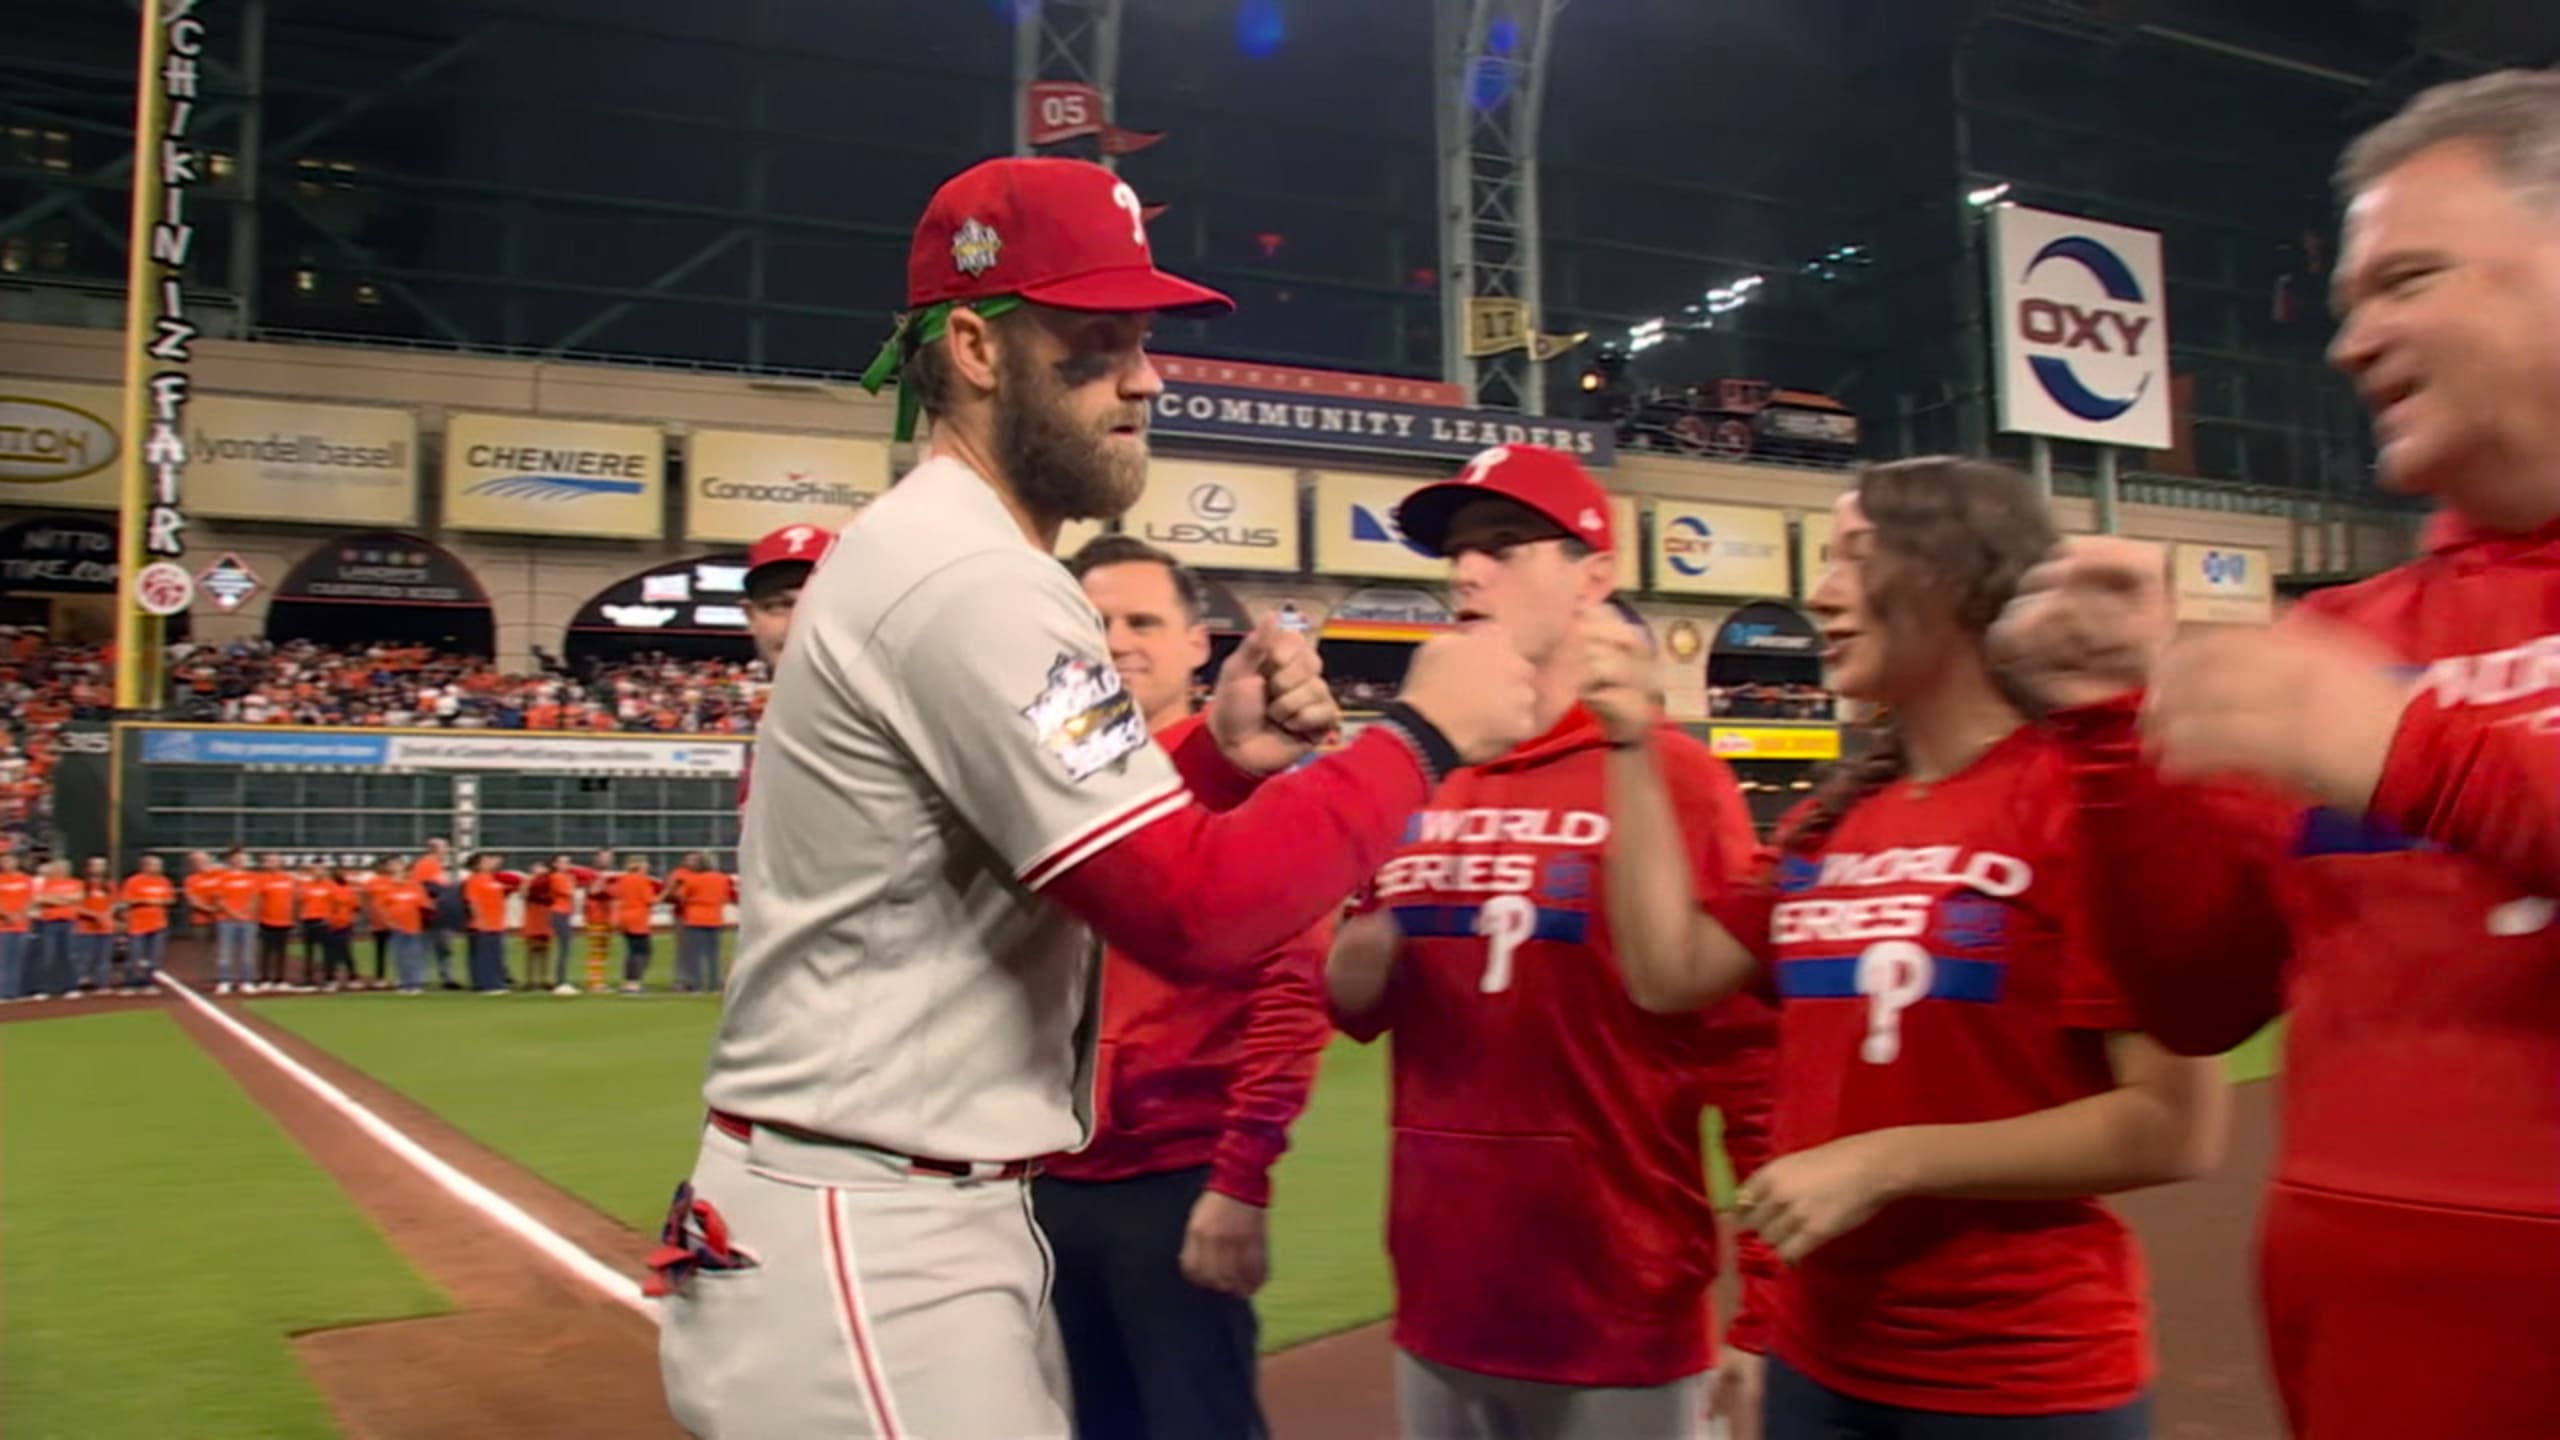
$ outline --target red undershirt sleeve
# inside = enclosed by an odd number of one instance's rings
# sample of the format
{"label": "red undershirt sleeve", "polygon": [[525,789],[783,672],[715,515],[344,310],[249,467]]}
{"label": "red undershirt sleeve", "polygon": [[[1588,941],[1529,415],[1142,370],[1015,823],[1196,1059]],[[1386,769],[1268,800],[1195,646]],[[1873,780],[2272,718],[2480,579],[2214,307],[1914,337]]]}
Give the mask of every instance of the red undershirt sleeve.
{"label": "red undershirt sleeve", "polygon": [[2137,726],[2139,696],[2058,712],[2048,718],[2070,761],[2078,896],[2087,952],[2114,983],[2141,1029],[2180,1055],[2218,1055],[2250,1037],[2282,1012],[2289,928],[2276,900],[2276,877],[2301,826],[2301,806],[2260,786],[2166,782],[2142,756]]}

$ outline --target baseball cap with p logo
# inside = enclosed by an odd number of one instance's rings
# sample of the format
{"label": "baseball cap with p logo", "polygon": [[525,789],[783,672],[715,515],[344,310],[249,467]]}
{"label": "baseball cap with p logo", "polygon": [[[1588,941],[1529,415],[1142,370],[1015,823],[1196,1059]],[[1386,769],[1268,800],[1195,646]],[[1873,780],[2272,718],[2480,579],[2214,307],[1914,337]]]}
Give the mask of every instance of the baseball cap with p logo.
{"label": "baseball cap with p logo", "polygon": [[[991,317],[1026,302],[1068,310],[1104,313],[1226,313],[1234,308],[1229,296],[1157,269],[1145,229],[1143,206],[1131,186],[1100,165],[1071,158],[1006,158],[984,161],[945,182],[933,196],[914,234],[908,265],[907,311],[862,381],[875,394],[913,349],[943,336],[951,307],[962,304]],[[915,400],[901,395],[898,439],[911,437]]]}
{"label": "baseball cap with p logo", "polygon": [[1469,502],[1489,496],[1507,499],[1556,525],[1561,535],[1577,538],[1598,553],[1616,551],[1610,495],[1576,459],[1552,448],[1522,444],[1506,444],[1481,451],[1456,478],[1421,487],[1405,497],[1396,510],[1396,526],[1413,543],[1443,554],[1451,522]]}

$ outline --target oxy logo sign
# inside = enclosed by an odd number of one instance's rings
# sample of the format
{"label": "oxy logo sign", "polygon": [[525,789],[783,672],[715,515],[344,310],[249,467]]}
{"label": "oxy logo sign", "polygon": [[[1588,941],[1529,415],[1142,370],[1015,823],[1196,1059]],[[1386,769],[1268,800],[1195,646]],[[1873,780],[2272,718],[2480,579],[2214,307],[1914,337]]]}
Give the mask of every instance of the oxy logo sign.
{"label": "oxy logo sign", "polygon": [[2032,293],[2018,303],[2017,331],[2029,344],[2047,353],[2030,353],[2028,364],[2048,394],[2072,414],[2094,421],[2113,420],[2133,408],[2156,376],[2148,367],[2135,376],[2133,393],[2123,396],[2101,395],[2074,369],[2074,357],[2118,355],[2138,360],[2144,357],[2144,339],[2152,320],[2138,308],[2145,303],[2144,287],[2123,259],[2103,244],[2086,236],[2067,236],[2045,245],[2027,267],[2024,279],[2031,288],[2047,265],[2077,265],[2094,279],[2111,305],[2088,306]]}
{"label": "oxy logo sign", "polygon": [[2165,285],[2158,234],[2016,206],[2001,206],[1991,216],[1995,332],[2001,360],[2001,421],[2005,430],[2149,448],[2168,448],[2169,426]]}
{"label": "oxy logo sign", "polygon": [[1712,568],[1714,539],[1711,527],[1703,519],[1685,515],[1668,522],[1662,544],[1664,557],[1673,570],[1684,576],[1703,576]]}

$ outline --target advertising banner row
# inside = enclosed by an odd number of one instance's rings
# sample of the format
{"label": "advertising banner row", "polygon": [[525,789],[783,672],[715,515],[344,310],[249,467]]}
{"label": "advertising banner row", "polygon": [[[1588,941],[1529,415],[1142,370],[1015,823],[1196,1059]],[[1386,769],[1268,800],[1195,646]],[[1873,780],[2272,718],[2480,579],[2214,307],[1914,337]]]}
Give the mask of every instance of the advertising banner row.
{"label": "advertising banner row", "polygon": [[[201,517],[411,528],[418,524],[418,419],[409,410],[203,394],[187,406],[187,508]],[[1302,504],[1297,467],[1159,458],[1144,497],[1119,526],[1202,568],[1422,580],[1443,579],[1446,563],[1408,543],[1393,524],[1394,505],[1423,480],[1325,470],[1313,472],[1312,507]],[[666,439],[657,425],[459,412],[447,419],[440,479],[444,525],[473,532],[656,540],[665,531]],[[891,452],[879,441],[817,434],[694,428],[684,440],[684,539],[741,545],[786,522],[840,525],[890,480]],[[1779,509],[1653,499],[1649,533],[1640,525],[1638,499],[1615,496],[1620,588],[1670,594],[1785,597],[1813,580],[1829,538],[1828,514],[1805,512],[1793,532]],[[0,504],[111,511],[117,504],[119,393],[111,387],[0,378]],[[1157,420],[1169,432],[1200,410],[1199,433],[1249,437],[1258,423],[1280,429],[1260,438],[1309,442],[1297,429],[1362,448],[1463,457],[1482,445],[1513,438],[1585,449],[1575,422],[1537,422],[1515,438],[1501,420],[1452,409],[1407,417],[1387,402],[1264,397],[1236,407],[1185,401]],[[2193,619],[2260,617],[2272,607],[2272,572],[2262,551],[2179,546],[2181,608]],[[1063,555],[1104,527],[1082,523],[1060,538]],[[1226,399],[1209,386],[1165,393]]]}
{"label": "advertising banner row", "polygon": [[[209,517],[393,526],[418,524],[419,429],[409,409],[205,394],[190,400],[183,435],[189,513]],[[665,432],[655,424],[459,412],[448,420],[438,483],[446,525],[481,532],[653,539],[664,536],[668,474]],[[1614,456],[1608,427],[1587,422],[1515,416],[1363,396],[1302,395],[1222,388],[1185,379],[1158,396],[1153,424],[1158,435],[1462,461],[1487,446],[1511,441],[1551,445],[1605,467]],[[744,543],[791,519],[836,523],[891,479],[890,448],[881,442],[833,435],[696,427],[684,440],[684,539]],[[0,504],[79,509],[116,509],[122,435],[122,393],[112,386],[0,377]]]}
{"label": "advertising banner row", "polygon": [[241,766],[280,769],[442,773],[475,772],[633,776],[735,777],[743,771],[746,741],[693,736],[674,738],[617,738],[454,732],[391,732],[348,729],[191,726],[139,726],[139,759],[149,765]]}

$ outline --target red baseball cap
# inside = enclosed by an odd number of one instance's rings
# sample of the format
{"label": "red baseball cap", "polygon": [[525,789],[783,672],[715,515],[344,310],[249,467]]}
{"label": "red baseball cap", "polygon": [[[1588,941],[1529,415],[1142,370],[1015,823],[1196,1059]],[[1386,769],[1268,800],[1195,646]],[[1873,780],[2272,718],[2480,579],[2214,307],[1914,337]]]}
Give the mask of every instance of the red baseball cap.
{"label": "red baseball cap", "polygon": [[1077,158],[1007,158],[983,161],[945,182],[933,196],[914,234],[908,268],[908,305],[918,309],[949,301],[1011,296],[1064,309],[1095,312],[1232,311],[1228,296],[1155,268],[1137,193],[1111,170]]}
{"label": "red baseball cap", "polygon": [[757,540],[749,551],[744,583],[750,594],[757,589],[757,576],[773,567],[794,564],[812,567],[832,542],[833,533],[823,526],[804,523],[795,523],[777,528]]}
{"label": "red baseball cap", "polygon": [[1479,452],[1456,478],[1416,489],[1396,507],[1396,525],[1408,539],[1431,550],[1444,552],[1451,519],[1470,501],[1490,495],[1512,500],[1551,521],[1565,534],[1581,540],[1595,551],[1612,552],[1616,549],[1612,507],[1608,493],[1578,461],[1558,450],[1523,444],[1507,444]]}

